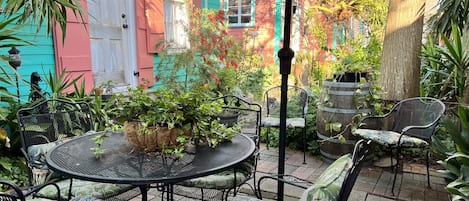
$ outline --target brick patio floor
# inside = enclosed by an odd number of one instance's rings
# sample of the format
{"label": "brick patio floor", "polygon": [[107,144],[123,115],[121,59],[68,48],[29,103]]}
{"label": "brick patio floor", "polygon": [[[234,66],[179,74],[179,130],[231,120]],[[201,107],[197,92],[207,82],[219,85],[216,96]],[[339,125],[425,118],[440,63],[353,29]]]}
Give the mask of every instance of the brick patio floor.
{"label": "brick patio floor", "polygon": [[[426,169],[424,165],[414,164],[405,164],[403,169],[404,173],[398,175],[395,190],[395,197],[391,192],[393,174],[389,169],[370,166],[363,168],[353,188],[349,201],[385,201],[394,200],[417,201],[443,201],[450,200],[449,194],[444,190],[445,182],[435,170],[431,170],[430,176],[431,188],[427,188],[426,173]],[[321,173],[329,164],[322,161],[317,157],[307,156],[306,160],[307,164],[303,164],[303,153],[299,151],[286,150],[285,173],[315,181]],[[261,146],[261,156],[258,164],[256,178],[264,175],[277,173],[278,153],[276,148],[265,149],[265,146]],[[266,180],[261,186],[264,200],[276,200],[276,181]],[[175,187],[175,193],[184,192],[185,196],[175,195],[175,200],[186,200],[188,201],[200,199],[188,198],[187,195],[197,197],[200,195],[200,190],[191,188]],[[285,196],[284,201],[297,200],[302,193],[302,189],[285,185]],[[140,201],[141,199],[138,188],[115,197],[113,200],[121,201],[125,200]],[[161,193],[155,189],[151,189],[148,194],[148,200],[152,201],[161,200]],[[211,200],[221,200],[219,191],[205,192],[205,197]],[[247,187],[243,187],[240,192],[243,194],[253,195],[252,191]]]}

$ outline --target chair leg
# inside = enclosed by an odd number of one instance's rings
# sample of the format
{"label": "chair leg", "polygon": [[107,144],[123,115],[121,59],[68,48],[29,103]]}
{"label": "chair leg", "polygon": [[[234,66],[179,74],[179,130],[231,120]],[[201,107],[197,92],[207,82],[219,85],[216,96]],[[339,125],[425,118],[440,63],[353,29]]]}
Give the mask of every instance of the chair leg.
{"label": "chair leg", "polygon": [[429,166],[429,156],[430,152],[429,149],[427,149],[426,154],[426,164],[427,176],[427,180],[428,188],[431,188],[430,181]]}
{"label": "chair leg", "polygon": [[272,128],[268,127],[267,127],[266,142],[266,149],[269,150],[269,146],[270,138],[269,139],[270,129]]}
{"label": "chair leg", "polygon": [[303,164],[306,164],[306,150],[307,152],[306,147],[306,126],[302,129],[303,133],[302,131],[303,149]]}
{"label": "chair leg", "polygon": [[204,199],[204,193],[203,188],[199,189],[201,190],[201,200],[203,201]]}
{"label": "chair leg", "polygon": [[393,165],[393,151],[392,147],[387,148],[389,149],[390,161],[390,167],[392,171],[392,172],[396,172],[397,170],[396,168],[397,164],[395,165]]}
{"label": "chair leg", "polygon": [[391,191],[393,196],[395,195],[394,191],[395,183],[396,181],[399,168],[399,159],[400,151],[401,147],[399,145],[397,148],[396,161],[397,161],[394,175],[392,187],[392,191]]}

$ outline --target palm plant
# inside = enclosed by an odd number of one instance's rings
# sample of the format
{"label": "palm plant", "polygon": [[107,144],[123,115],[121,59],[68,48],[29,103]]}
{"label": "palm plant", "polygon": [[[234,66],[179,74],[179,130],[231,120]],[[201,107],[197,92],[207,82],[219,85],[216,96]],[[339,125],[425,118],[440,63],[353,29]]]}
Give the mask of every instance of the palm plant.
{"label": "palm plant", "polygon": [[[432,47],[425,46],[427,51],[423,51],[423,57],[427,59],[431,63],[427,66],[426,73],[432,73],[436,76],[446,75],[446,77],[442,77],[442,81],[432,80],[433,83],[440,83],[439,91],[442,93],[433,95],[443,97],[449,95],[450,99],[454,99],[457,97],[462,98],[465,100],[469,100],[469,97],[463,97],[465,93],[465,84],[466,80],[465,71],[469,66],[469,44],[467,31],[462,31],[453,23],[452,29],[451,38],[441,35],[444,42],[444,46],[435,45]],[[427,75],[425,79],[433,79],[434,77]],[[465,103],[469,103],[469,101],[463,101]],[[424,83],[428,81],[423,80]]]}
{"label": "palm plant", "polygon": [[455,23],[460,30],[467,29],[467,23],[469,19],[469,0],[439,0],[439,6],[436,14],[431,17],[429,22],[432,29],[435,34],[442,34],[448,37],[450,36],[453,30],[452,23]]}
{"label": "palm plant", "polygon": [[446,189],[452,196],[452,200],[469,200],[469,193],[467,190],[469,187],[469,176],[467,173],[469,170],[469,107],[461,105],[458,105],[457,120],[453,121],[447,117],[442,123],[448,134],[453,146],[447,147],[441,139],[434,138],[432,139],[433,149],[438,155],[443,157],[443,160],[437,161],[446,169],[440,171],[449,183],[447,184]]}
{"label": "palm plant", "polygon": [[[47,33],[50,34],[54,29],[54,24],[59,24],[61,30],[66,30],[67,20],[69,17],[67,10],[71,11],[75,17],[80,18],[83,22],[83,12],[79,0],[9,0],[0,0],[0,5],[5,5],[2,10],[7,18],[10,18],[19,14],[18,23],[23,24],[30,22],[36,23],[37,27],[36,31],[39,31],[42,25],[45,23],[47,28]],[[66,31],[62,31],[62,38],[65,38]]]}

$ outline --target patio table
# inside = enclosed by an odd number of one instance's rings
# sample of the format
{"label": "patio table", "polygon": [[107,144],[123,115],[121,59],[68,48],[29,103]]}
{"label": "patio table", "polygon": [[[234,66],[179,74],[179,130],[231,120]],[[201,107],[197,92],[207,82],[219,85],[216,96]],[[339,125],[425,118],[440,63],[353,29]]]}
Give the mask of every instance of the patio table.
{"label": "patio table", "polygon": [[197,146],[194,154],[186,153],[182,158],[176,159],[165,157],[160,154],[152,153],[145,153],[133,150],[127,143],[125,135],[122,131],[114,132],[107,131],[107,135],[101,147],[106,150],[104,154],[98,160],[91,150],[95,145],[92,139],[94,136],[103,134],[102,132],[81,136],[65,142],[51,149],[46,156],[46,161],[49,168],[67,177],[98,182],[122,184],[130,184],[140,188],[142,195],[142,200],[147,200],[147,191],[150,187],[150,184],[160,184],[167,188],[167,200],[172,200],[172,185],[181,181],[217,173],[233,167],[249,158],[255,152],[255,145],[251,138],[241,134],[233,138],[231,142],[225,142],[220,144],[215,148],[211,148],[207,146]]}

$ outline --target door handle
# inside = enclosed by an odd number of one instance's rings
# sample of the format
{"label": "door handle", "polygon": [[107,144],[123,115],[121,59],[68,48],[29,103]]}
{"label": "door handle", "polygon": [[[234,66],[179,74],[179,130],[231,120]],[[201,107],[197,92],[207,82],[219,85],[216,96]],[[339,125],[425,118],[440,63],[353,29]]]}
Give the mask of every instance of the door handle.
{"label": "door handle", "polygon": [[128,27],[128,24],[124,24],[121,26],[125,29],[129,28]]}
{"label": "door handle", "polygon": [[134,71],[133,74],[134,76],[139,77],[139,72],[138,71]]}

